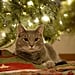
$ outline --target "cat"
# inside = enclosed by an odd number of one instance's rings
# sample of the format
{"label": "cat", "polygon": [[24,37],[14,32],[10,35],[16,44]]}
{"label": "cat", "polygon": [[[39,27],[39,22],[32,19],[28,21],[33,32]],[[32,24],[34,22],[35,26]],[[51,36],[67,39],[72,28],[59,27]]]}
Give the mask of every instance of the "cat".
{"label": "cat", "polygon": [[58,62],[62,61],[60,57],[59,56],[52,47],[52,45],[51,47],[48,43],[44,43],[43,40],[43,35],[44,27],[45,26],[41,25],[34,30],[27,30],[21,25],[19,25],[17,29],[18,31],[17,32],[16,47],[15,49],[16,53],[15,51],[16,55],[17,55],[22,58],[26,61],[33,63],[33,64],[42,65],[48,68],[54,67],[56,64],[56,63],[60,63]]}

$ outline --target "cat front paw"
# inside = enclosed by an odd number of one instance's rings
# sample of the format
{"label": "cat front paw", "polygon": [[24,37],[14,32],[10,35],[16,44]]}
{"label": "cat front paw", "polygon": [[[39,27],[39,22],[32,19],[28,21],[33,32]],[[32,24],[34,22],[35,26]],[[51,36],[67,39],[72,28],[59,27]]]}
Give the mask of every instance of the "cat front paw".
{"label": "cat front paw", "polygon": [[55,63],[52,61],[48,61],[42,64],[42,65],[48,68],[48,69],[51,68],[55,67]]}

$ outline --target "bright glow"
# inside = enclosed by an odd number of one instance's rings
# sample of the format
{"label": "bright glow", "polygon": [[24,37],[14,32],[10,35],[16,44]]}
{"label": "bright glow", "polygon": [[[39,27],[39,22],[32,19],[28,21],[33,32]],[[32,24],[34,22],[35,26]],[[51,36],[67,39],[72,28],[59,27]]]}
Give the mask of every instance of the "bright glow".
{"label": "bright glow", "polygon": [[1,33],[2,37],[6,37],[6,33],[4,32]]}
{"label": "bright glow", "polygon": [[56,0],[52,0],[50,1],[54,1]]}
{"label": "bright glow", "polygon": [[8,2],[8,0],[1,0],[4,2]]}
{"label": "bright glow", "polygon": [[64,33],[58,30],[58,34],[60,35]]}
{"label": "bright glow", "polygon": [[27,5],[22,6],[25,8],[26,6]]}
{"label": "bright glow", "polygon": [[43,21],[47,22],[50,21],[49,17],[46,15],[45,14],[42,18],[42,22]]}
{"label": "bright glow", "polygon": [[63,24],[61,20],[58,22],[62,25]]}
{"label": "bright glow", "polygon": [[17,24],[12,24],[12,28],[13,26],[15,29],[16,25]]}
{"label": "bright glow", "polygon": [[67,0],[69,6],[70,5],[72,5],[70,4],[74,1],[72,0]]}
{"label": "bright glow", "polygon": [[5,24],[2,26],[6,27],[8,25]]}
{"label": "bright glow", "polygon": [[39,19],[37,18],[35,18],[34,22],[37,23],[39,23]]}
{"label": "bright glow", "polygon": [[31,26],[33,25],[32,21],[31,23],[29,19],[28,21],[28,25]]}
{"label": "bright glow", "polygon": [[68,15],[69,14],[64,14],[64,17],[67,17]]}
{"label": "bright glow", "polygon": [[26,12],[23,12],[23,15],[26,15]]}
{"label": "bright glow", "polygon": [[7,8],[5,7],[7,6],[3,5],[4,8]]}
{"label": "bright glow", "polygon": [[21,4],[20,0],[18,3]]}
{"label": "bright glow", "polygon": [[27,4],[29,6],[33,6],[34,5],[32,1],[28,1]]}
{"label": "bright glow", "polygon": [[60,41],[62,39],[60,37],[56,37],[58,38],[56,39]]}
{"label": "bright glow", "polygon": [[11,39],[11,42],[13,42],[15,41]]}
{"label": "bright glow", "polygon": [[41,4],[40,7],[40,8],[42,11],[45,7],[45,5]]}
{"label": "bright glow", "polygon": [[5,14],[10,15],[12,13],[7,13]]}

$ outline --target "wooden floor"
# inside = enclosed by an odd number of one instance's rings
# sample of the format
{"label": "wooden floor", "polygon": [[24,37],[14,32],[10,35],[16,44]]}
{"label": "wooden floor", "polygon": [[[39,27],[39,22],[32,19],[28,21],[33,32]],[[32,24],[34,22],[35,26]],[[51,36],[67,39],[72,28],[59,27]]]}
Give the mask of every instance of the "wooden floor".
{"label": "wooden floor", "polygon": [[70,61],[75,61],[75,54],[59,54],[62,59]]}

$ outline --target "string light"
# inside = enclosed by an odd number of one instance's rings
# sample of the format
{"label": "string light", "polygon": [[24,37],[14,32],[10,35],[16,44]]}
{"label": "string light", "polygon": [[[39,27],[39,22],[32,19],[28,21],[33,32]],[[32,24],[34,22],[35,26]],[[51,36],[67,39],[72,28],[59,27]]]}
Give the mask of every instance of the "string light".
{"label": "string light", "polygon": [[57,40],[60,41],[61,40],[60,35],[58,38],[57,36]]}
{"label": "string light", "polygon": [[20,0],[18,3],[21,4]]}
{"label": "string light", "polygon": [[58,34],[60,35],[64,33],[58,30]]}
{"label": "string light", "polygon": [[74,1],[72,0],[67,0],[68,5],[72,5],[70,4]]}
{"label": "string light", "polygon": [[2,37],[6,37],[6,33],[4,32],[1,33]]}
{"label": "string light", "polygon": [[45,7],[46,6],[42,5],[41,4],[40,9],[44,9]]}
{"label": "string light", "polygon": [[11,39],[10,41],[13,42],[15,41]]}
{"label": "string light", "polygon": [[5,24],[2,26],[6,27],[8,25]]}
{"label": "string light", "polygon": [[25,8],[26,8],[26,5],[22,6]]}
{"label": "string light", "polygon": [[26,12],[23,12],[23,15],[26,15]]}
{"label": "string light", "polygon": [[12,13],[7,13],[5,14],[10,15]]}
{"label": "string light", "polygon": [[29,19],[28,21],[28,25],[31,26],[33,25],[32,21],[31,23]]}
{"label": "string light", "polygon": [[67,17],[68,15],[69,14],[64,14],[64,17]]}
{"label": "string light", "polygon": [[43,23],[45,21],[46,22],[50,21],[49,17],[46,15],[45,14],[42,18]]}
{"label": "string light", "polygon": [[63,24],[61,20],[58,22],[62,25]]}
{"label": "string light", "polygon": [[27,4],[29,6],[33,6],[34,5],[32,1],[28,1]]}
{"label": "string light", "polygon": [[35,18],[34,22],[37,23],[39,23],[39,19],[37,18]]}
{"label": "string light", "polygon": [[52,0],[50,1],[54,1],[56,0]]}
{"label": "string light", "polygon": [[16,24],[12,24],[12,27],[16,28]]}
{"label": "string light", "polygon": [[1,0],[4,2],[8,2],[8,0]]}

